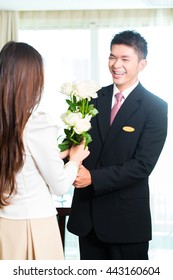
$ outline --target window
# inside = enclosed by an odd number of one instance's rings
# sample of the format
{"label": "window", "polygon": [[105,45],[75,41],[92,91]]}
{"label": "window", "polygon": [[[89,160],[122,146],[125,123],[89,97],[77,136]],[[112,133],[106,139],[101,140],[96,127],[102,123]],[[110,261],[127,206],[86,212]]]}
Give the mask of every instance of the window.
{"label": "window", "polygon": [[43,57],[45,66],[45,86],[43,98],[41,103],[41,107],[42,106],[53,113],[58,116],[63,112],[65,108],[65,104],[64,99],[59,92],[61,83],[68,81],[90,79],[90,30],[19,30],[19,41],[23,41],[28,43],[34,47],[40,52]]}

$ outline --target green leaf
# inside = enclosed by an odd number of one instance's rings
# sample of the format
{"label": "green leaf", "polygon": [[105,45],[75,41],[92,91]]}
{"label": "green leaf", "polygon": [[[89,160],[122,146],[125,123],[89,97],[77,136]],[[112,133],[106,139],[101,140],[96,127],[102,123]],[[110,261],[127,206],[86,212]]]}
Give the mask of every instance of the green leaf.
{"label": "green leaf", "polygon": [[71,100],[67,99],[66,100],[67,104],[71,106],[71,104],[73,104]]}
{"label": "green leaf", "polygon": [[71,112],[75,112],[76,110],[76,105],[72,103],[69,107],[69,109]]}
{"label": "green leaf", "polygon": [[71,136],[72,133],[72,129],[64,129],[65,134],[67,139]]}
{"label": "green leaf", "polygon": [[66,150],[70,148],[70,146],[71,146],[69,141],[67,140],[64,141],[60,144],[58,146],[61,152]]}
{"label": "green leaf", "polygon": [[71,110],[69,111],[74,112],[76,109],[76,103],[73,103],[71,100],[67,99],[66,100],[66,101],[69,106],[68,110]]}
{"label": "green leaf", "polygon": [[97,115],[98,114],[98,110],[96,108],[95,109],[93,104],[92,104],[91,104],[88,109],[89,114],[93,116]]}
{"label": "green leaf", "polygon": [[77,99],[75,95],[73,95],[73,103],[77,104],[75,103],[77,103]]}

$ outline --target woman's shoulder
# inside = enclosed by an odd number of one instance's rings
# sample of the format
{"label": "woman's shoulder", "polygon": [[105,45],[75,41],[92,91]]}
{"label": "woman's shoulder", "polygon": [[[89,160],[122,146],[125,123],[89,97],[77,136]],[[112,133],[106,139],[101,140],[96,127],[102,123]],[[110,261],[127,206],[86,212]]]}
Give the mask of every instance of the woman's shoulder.
{"label": "woman's shoulder", "polygon": [[47,127],[54,126],[58,127],[58,121],[49,113],[45,111],[34,111],[30,116],[26,125],[27,129],[32,129],[30,130],[45,128]]}

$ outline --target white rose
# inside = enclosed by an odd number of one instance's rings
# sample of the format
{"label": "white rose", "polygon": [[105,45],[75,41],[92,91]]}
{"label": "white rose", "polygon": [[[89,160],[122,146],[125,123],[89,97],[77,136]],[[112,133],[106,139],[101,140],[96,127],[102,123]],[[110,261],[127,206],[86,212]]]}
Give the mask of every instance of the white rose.
{"label": "white rose", "polygon": [[85,99],[86,97],[89,101],[92,98],[97,98],[97,93],[96,93],[100,88],[100,86],[94,81],[84,81],[82,82],[78,82],[76,85],[76,95],[81,99]]}
{"label": "white rose", "polygon": [[84,118],[82,119],[78,119],[75,123],[74,130],[77,134],[81,134],[82,132],[87,131],[91,128],[91,124],[88,118]]}
{"label": "white rose", "polygon": [[60,88],[61,93],[62,93],[68,96],[73,92],[73,84],[71,83],[65,82],[67,83],[63,83],[61,86],[61,90]]}
{"label": "white rose", "polygon": [[93,115],[88,114],[85,116],[85,120],[86,118],[89,122],[91,120],[92,116]]}
{"label": "white rose", "polygon": [[76,121],[77,121],[82,118],[82,114],[80,113],[75,113],[68,111],[67,112],[61,115],[61,118],[63,122],[67,125],[71,127],[75,125]]}

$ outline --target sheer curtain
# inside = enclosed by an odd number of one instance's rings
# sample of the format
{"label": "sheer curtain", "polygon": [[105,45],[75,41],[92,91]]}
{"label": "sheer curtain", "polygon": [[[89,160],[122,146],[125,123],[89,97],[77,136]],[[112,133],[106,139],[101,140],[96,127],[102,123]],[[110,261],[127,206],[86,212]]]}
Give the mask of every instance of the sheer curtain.
{"label": "sheer curtain", "polygon": [[[138,31],[145,37],[148,42],[149,51],[147,68],[140,74],[140,79],[144,86],[154,93],[167,101],[169,106],[168,125],[168,136],[163,151],[150,179],[150,190],[151,208],[153,220],[153,239],[150,243],[150,259],[165,259],[173,255],[173,184],[172,171],[173,161],[172,150],[173,128],[173,113],[170,108],[173,108],[172,79],[172,71],[173,59],[172,55],[173,43],[172,37],[173,31],[173,9],[161,9],[153,10],[118,10],[96,11],[70,11],[38,12],[19,12],[20,26],[19,38],[32,44],[44,55],[46,72],[46,76],[48,80],[45,93],[46,107],[49,99],[51,106],[51,110],[55,112],[64,110],[64,101],[60,95],[58,97],[58,85],[52,86],[55,80],[63,81],[88,78],[97,79],[100,84],[104,86],[112,82],[107,65],[109,53],[109,45],[112,37],[115,33],[125,29],[134,29]],[[78,258],[78,247],[75,238],[72,243],[72,237],[67,231],[67,237],[66,258]],[[74,247],[69,253],[69,247],[71,247],[74,242]]]}
{"label": "sheer curtain", "polygon": [[18,12],[16,11],[0,11],[0,50],[4,45],[5,43],[11,40],[17,41],[18,37]]}
{"label": "sheer curtain", "polygon": [[20,12],[20,28],[25,29],[58,29],[89,28],[93,26],[100,28],[118,28],[130,26],[134,26],[138,27],[145,26],[154,26],[171,25],[173,21],[173,9],[137,9],[139,10],[132,9],[128,10],[128,9],[121,10],[115,9],[110,10],[77,10],[55,11],[26,11]]}

